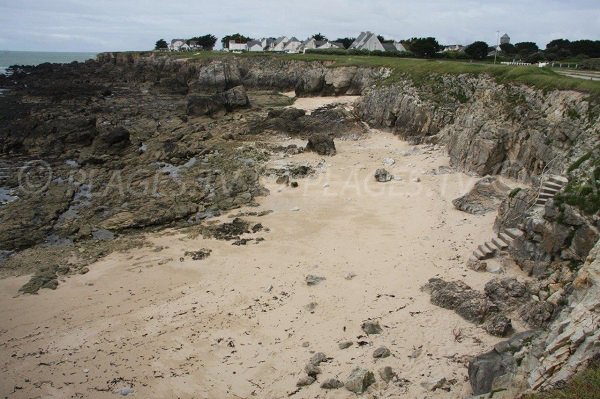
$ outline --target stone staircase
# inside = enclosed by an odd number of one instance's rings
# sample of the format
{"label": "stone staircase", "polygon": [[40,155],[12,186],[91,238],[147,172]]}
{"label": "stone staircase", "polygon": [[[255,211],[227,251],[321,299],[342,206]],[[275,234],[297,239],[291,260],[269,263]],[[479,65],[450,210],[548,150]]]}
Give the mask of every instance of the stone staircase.
{"label": "stone staircase", "polygon": [[474,251],[471,259],[476,260],[484,260],[492,258],[500,251],[507,249],[515,239],[525,234],[520,229],[512,228],[511,229],[507,229],[500,233],[489,241],[481,245]]}
{"label": "stone staircase", "polygon": [[553,198],[558,193],[565,187],[568,182],[567,178],[560,176],[554,175],[552,176],[548,176],[546,180],[542,184],[537,200],[535,204],[536,207],[543,207],[549,199]]}
{"label": "stone staircase", "polygon": [[[489,241],[477,247],[470,259],[473,260],[485,260],[493,258],[498,252],[507,249],[512,243],[516,239],[520,237],[524,234],[522,230],[515,228],[510,228],[503,231]],[[556,175],[550,175],[543,181],[537,198],[534,207],[542,207],[546,204],[548,200],[552,198],[564,188],[568,182],[567,178]]]}

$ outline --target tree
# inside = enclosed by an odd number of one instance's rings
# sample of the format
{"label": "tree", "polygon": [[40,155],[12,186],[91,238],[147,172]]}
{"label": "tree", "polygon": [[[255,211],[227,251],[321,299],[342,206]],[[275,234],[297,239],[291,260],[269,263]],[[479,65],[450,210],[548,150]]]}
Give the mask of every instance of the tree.
{"label": "tree", "polygon": [[410,51],[414,53],[416,56],[421,57],[431,58],[435,56],[437,52],[441,49],[441,47],[435,38],[431,37],[425,38],[414,38],[410,39],[407,43]]}
{"label": "tree", "polygon": [[538,52],[539,50],[538,45],[532,42],[521,42],[515,44],[515,49],[518,54],[522,57],[526,57],[533,54]]}
{"label": "tree", "polygon": [[168,44],[164,39],[160,39],[156,42],[155,46],[155,50],[169,49],[168,48]]}
{"label": "tree", "polygon": [[236,43],[246,43],[249,41],[253,40],[251,37],[245,36],[239,33],[235,33],[235,34],[224,36],[221,40],[221,42],[223,46],[223,48],[229,48],[229,43],[230,41],[234,41]]}
{"label": "tree", "polygon": [[315,34],[311,37],[318,41],[325,41],[328,39],[323,34],[319,33]]}
{"label": "tree", "polygon": [[591,58],[600,58],[600,41],[596,40],[597,41],[587,40],[578,40],[570,43],[569,49],[574,56],[584,55]]}
{"label": "tree", "polygon": [[206,34],[206,35],[195,37],[193,37],[187,40],[188,44],[191,41],[195,41],[205,50],[212,50],[217,40],[217,39],[214,35],[210,34]]}
{"label": "tree", "polygon": [[488,44],[482,41],[477,41],[467,46],[464,52],[474,59],[481,60],[486,58],[488,53]]}
{"label": "tree", "polygon": [[507,55],[512,55],[516,53],[516,50],[514,45],[510,43],[504,43],[500,44],[500,46],[501,52]]}
{"label": "tree", "polygon": [[348,49],[356,39],[357,38],[353,38],[347,37],[345,38],[339,38],[335,41],[337,42],[340,43],[345,47],[343,48]]}
{"label": "tree", "polygon": [[549,42],[546,46],[546,51],[550,51],[555,52],[562,50],[569,50],[571,43],[569,40],[565,39],[556,39]]}

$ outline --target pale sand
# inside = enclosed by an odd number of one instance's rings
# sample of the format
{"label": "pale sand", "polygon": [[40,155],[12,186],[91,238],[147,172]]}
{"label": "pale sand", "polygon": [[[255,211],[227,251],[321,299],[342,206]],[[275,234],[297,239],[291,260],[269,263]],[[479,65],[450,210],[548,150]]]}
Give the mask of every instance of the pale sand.
{"label": "pale sand", "polygon": [[303,109],[305,110],[307,114],[311,114],[315,110],[324,106],[328,105],[337,104],[345,106],[348,110],[361,96],[348,96],[326,97],[304,97],[296,98],[294,92],[290,92],[288,93],[281,93],[284,95],[295,98],[295,99],[294,104],[289,106],[294,108]]}
{"label": "pale sand", "polygon": [[[492,236],[493,213],[478,217],[455,210],[450,201],[467,191],[476,179],[460,173],[433,176],[422,173],[449,162],[441,150],[405,156],[401,155],[412,147],[388,133],[374,132],[361,141],[337,141],[338,155],[325,159],[329,167],[316,177],[299,180],[300,188],[284,188],[264,179],[272,194],[260,200],[260,207],[246,210],[275,210],[270,216],[246,218],[272,230],[255,235],[267,238],[263,243],[237,247],[228,242],[188,238],[175,230],[149,236],[150,241],[166,248],[159,253],[147,248],[124,254],[114,253],[91,267],[89,274],[68,278],[56,291],[42,290],[38,296],[14,296],[27,277],[0,280],[1,351],[2,377],[0,395],[12,398],[43,397],[114,398],[113,390],[133,382],[134,398],[282,398],[291,393],[313,351],[322,351],[334,359],[322,365],[321,381],[334,376],[343,381],[357,365],[375,371],[387,364],[411,382],[406,389],[379,383],[381,397],[463,397],[469,394],[465,355],[483,352],[499,341],[451,311],[432,306],[428,295],[419,289],[430,278],[461,279],[478,290],[495,275],[470,271],[464,265],[475,246]],[[325,391],[316,383],[291,397],[296,398],[355,398],[348,390]],[[387,156],[397,161],[389,170],[403,180],[375,183],[373,173]],[[450,392],[427,392],[420,383],[443,377],[458,380]],[[360,327],[363,320],[378,319],[384,328],[383,334],[365,337]],[[212,248],[213,254],[203,261],[179,260],[186,250]],[[322,157],[308,153],[284,159],[288,162],[317,164]],[[388,347],[394,355],[378,361],[371,354],[382,344]],[[307,286],[303,280],[309,273],[327,278],[317,286]],[[338,350],[339,341],[354,340],[353,348]],[[464,338],[456,343],[452,329],[460,329]],[[318,303],[312,314],[304,307],[311,302]],[[351,281],[344,278],[347,273],[357,274]],[[358,340],[370,343],[358,348]]]}

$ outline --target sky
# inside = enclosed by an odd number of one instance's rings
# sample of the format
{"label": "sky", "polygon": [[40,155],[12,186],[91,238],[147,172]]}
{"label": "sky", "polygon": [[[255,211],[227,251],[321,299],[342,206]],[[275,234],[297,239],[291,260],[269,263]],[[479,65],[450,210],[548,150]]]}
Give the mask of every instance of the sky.
{"label": "sky", "polygon": [[557,38],[600,40],[600,0],[481,0],[304,0],[291,2],[283,0],[226,1],[178,0],[0,0],[0,50],[51,51],[75,51],[90,52],[152,49],[157,39],[187,38],[210,33],[218,37],[237,32],[256,38],[262,37],[293,36],[303,39],[319,32],[331,39],[342,37],[355,37],[362,31],[370,30],[385,37],[400,40],[415,37],[433,36],[442,44],[468,44],[481,39],[491,45],[496,42],[497,32],[509,34],[512,42],[534,41],[542,48],[550,41]]}

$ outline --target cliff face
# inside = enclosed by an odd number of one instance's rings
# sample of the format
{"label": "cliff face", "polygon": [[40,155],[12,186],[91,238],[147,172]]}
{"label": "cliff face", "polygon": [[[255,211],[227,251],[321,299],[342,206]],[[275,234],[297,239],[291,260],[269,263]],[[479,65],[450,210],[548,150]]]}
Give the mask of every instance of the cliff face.
{"label": "cliff face", "polygon": [[600,123],[598,119],[598,104],[591,104],[583,93],[563,91],[544,92],[520,85],[499,84],[485,76],[446,76],[432,78],[415,86],[414,82],[407,79],[391,87],[368,89],[358,107],[359,116],[373,126],[388,129],[413,142],[435,141],[445,143],[453,165],[461,169],[482,175],[497,174],[524,180],[540,174],[544,169],[559,174],[563,173],[566,166],[593,147],[600,133]]}
{"label": "cliff face", "polygon": [[152,90],[187,94],[225,91],[241,85],[248,89],[295,90],[298,96],[325,95],[364,95],[357,107],[357,116],[373,127],[390,130],[402,137],[417,143],[434,141],[446,144],[453,166],[482,175],[498,174],[523,180],[539,175],[545,168],[551,172],[561,174],[566,166],[593,146],[600,134],[600,105],[590,101],[585,94],[572,91],[543,91],[518,84],[498,84],[489,76],[461,75],[435,75],[416,81],[407,77],[392,85],[380,83],[389,75],[389,71],[383,68],[349,67],[333,67],[327,62],[292,61],[270,57],[244,57],[219,60],[196,60],[192,62],[159,56],[145,57],[116,53],[107,53],[99,56],[99,63],[115,66],[121,79],[150,83]]}

